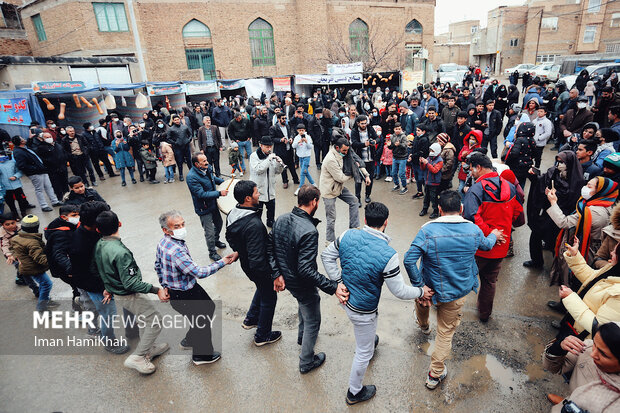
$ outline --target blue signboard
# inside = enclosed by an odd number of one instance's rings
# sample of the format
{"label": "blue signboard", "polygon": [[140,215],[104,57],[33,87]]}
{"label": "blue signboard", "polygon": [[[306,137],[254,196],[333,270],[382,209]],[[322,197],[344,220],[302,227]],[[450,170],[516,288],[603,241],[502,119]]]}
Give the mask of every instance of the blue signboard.
{"label": "blue signboard", "polygon": [[12,98],[8,99],[0,99],[0,124],[21,125],[29,126],[31,122],[31,118],[28,106],[28,99],[24,98]]}

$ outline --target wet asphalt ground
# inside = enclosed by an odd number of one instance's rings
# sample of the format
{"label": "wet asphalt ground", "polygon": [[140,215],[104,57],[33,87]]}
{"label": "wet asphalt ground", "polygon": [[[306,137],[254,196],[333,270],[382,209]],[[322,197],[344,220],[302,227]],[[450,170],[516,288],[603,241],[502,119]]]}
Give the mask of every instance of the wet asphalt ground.
{"label": "wet asphalt ground", "polygon": [[[164,355],[155,361],[158,370],[148,377],[123,367],[124,356],[112,355],[104,351],[90,356],[30,356],[0,355],[0,412],[73,412],[92,411],[121,412],[196,412],[304,411],[329,412],[344,411],[349,372],[355,347],[352,326],[335,297],[321,293],[322,324],[315,351],[326,352],[327,360],[322,367],[304,376],[298,372],[297,303],[288,292],[279,293],[273,328],[283,332],[283,339],[272,345],[258,348],[253,345],[253,333],[240,327],[254,292],[254,287],[236,263],[199,282],[211,296],[223,302],[223,357],[218,363],[198,367],[191,364],[190,355]],[[561,378],[541,370],[541,353],[545,345],[555,334],[549,323],[559,317],[545,306],[548,300],[557,298],[557,287],[549,287],[550,255],[545,255],[547,262],[545,271],[529,270],[521,266],[529,258],[528,245],[529,230],[525,225],[514,232],[515,256],[504,260],[499,278],[492,317],[487,324],[479,323],[476,312],[476,293],[470,293],[465,304],[463,320],[454,337],[448,377],[435,391],[424,388],[436,332],[426,337],[415,324],[413,302],[397,300],[385,287],[379,307],[378,334],[381,340],[363,383],[377,385],[377,394],[373,400],[349,409],[363,411],[499,412],[545,412],[551,409],[544,395],[549,392],[566,395],[568,388]],[[146,281],[158,284],[153,267],[156,245],[162,234],[156,219],[161,212],[174,208],[183,212],[188,228],[188,245],[195,260],[203,265],[210,262],[201,227],[185,183],[150,185],[146,182],[121,188],[119,177],[102,181],[97,189],[122,219],[121,238],[134,254]],[[401,260],[418,230],[429,218],[418,216],[423,200],[412,200],[413,186],[404,197],[391,192],[392,182],[375,181],[372,199],[386,204],[391,209],[387,232],[393,239],[392,246],[399,252]],[[34,310],[35,300],[28,288],[14,285],[14,269],[0,263],[0,299],[31,299]],[[293,186],[283,190],[278,177],[276,215],[290,211],[296,203]],[[347,230],[348,210],[343,202],[337,201],[336,233]],[[54,299],[71,299],[71,289],[55,278],[52,293]],[[45,225],[57,216],[57,210],[46,214],[37,207],[34,211]],[[31,184],[27,178],[22,178],[30,202],[36,203]],[[544,154],[543,168],[549,167],[554,159],[549,145]],[[321,252],[325,244],[325,225],[319,224]],[[225,151],[221,156],[222,171],[229,171]],[[326,211],[321,203],[316,217],[324,221]],[[30,317],[30,314],[0,314],[0,317]],[[312,162],[311,173],[318,183],[319,174]],[[157,178],[163,179],[163,168],[159,165]],[[431,328],[436,325],[431,311]],[[232,252],[228,247],[220,255]],[[346,185],[353,192],[353,183]]]}

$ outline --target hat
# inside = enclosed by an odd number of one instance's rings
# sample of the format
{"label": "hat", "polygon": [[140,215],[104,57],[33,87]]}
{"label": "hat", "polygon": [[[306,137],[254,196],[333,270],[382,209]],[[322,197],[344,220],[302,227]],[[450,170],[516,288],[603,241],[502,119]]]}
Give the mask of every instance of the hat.
{"label": "hat", "polygon": [[604,159],[603,163],[603,167],[606,167],[615,171],[620,171],[620,153],[616,152],[609,155]]}
{"label": "hat", "polygon": [[536,129],[534,124],[530,122],[523,122],[517,127],[516,134],[517,137],[528,137],[533,138],[533,137],[535,133]]}
{"label": "hat", "polygon": [[410,141],[414,141],[415,138],[413,134],[409,134],[407,137],[407,140]]}
{"label": "hat", "polygon": [[582,95],[577,98],[577,102],[588,102],[588,98],[584,95]]}
{"label": "hat", "polygon": [[459,111],[457,115],[457,119],[459,117],[463,118],[467,118],[468,116],[467,112],[465,111]]}
{"label": "hat", "polygon": [[260,141],[261,146],[262,145],[269,146],[273,146],[273,141],[270,136],[263,136]]}
{"label": "hat", "polygon": [[444,144],[451,140],[450,139],[449,135],[446,133],[441,133],[437,135],[437,141],[439,141],[440,145],[443,144]]}
{"label": "hat", "polygon": [[296,127],[296,130],[304,129],[305,131],[306,127],[303,123],[299,123]]}
{"label": "hat", "polygon": [[30,214],[22,218],[21,224],[21,228],[26,232],[35,232],[38,230],[39,226],[39,219],[36,215]]}
{"label": "hat", "polygon": [[490,104],[494,104],[495,102],[495,100],[493,99],[488,99],[485,104],[486,105]]}
{"label": "hat", "polygon": [[399,107],[406,108],[408,108],[408,106],[406,102],[405,101],[401,101],[399,105]]}
{"label": "hat", "polygon": [[519,114],[521,111],[522,110],[520,105],[516,103],[514,103],[509,107],[517,114]]}
{"label": "hat", "polygon": [[441,147],[439,143],[436,142],[432,144],[429,149],[429,156],[438,156],[441,152]]}

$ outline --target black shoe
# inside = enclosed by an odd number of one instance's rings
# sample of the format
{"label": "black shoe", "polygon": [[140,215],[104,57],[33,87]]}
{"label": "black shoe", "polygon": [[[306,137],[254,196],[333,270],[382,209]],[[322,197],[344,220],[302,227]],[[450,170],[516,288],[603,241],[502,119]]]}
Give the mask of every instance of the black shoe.
{"label": "black shoe", "polygon": [[39,298],[39,288],[37,287],[33,287],[32,289],[33,295],[37,298]]}
{"label": "black shoe", "polygon": [[547,306],[553,310],[561,314],[562,314],[566,313],[566,309],[562,302],[556,301],[548,301]]}
{"label": "black shoe", "polygon": [[419,214],[419,216],[425,216],[427,214],[427,210],[425,209],[423,209]]}
{"label": "black shoe", "polygon": [[149,180],[149,183],[152,184],[158,184],[161,182],[158,180]]}
{"label": "black shoe", "polygon": [[144,182],[144,179],[145,178],[141,177],[139,178],[140,182]]}
{"label": "black shoe", "polygon": [[254,344],[259,347],[270,344],[276,342],[281,339],[282,335],[283,334],[279,331],[272,331],[269,335],[267,339],[261,340],[257,340],[255,337]]}
{"label": "black shoe", "polygon": [[228,246],[224,243],[218,240],[218,241],[215,242],[215,244],[218,249],[222,249],[227,247]]}
{"label": "black shoe", "polygon": [[192,362],[196,365],[209,364],[213,363],[217,361],[221,358],[221,354],[217,352],[215,352],[211,355],[203,356],[197,355],[193,355],[192,358]]}
{"label": "black shoe", "polygon": [[132,179],[132,184],[137,184],[137,181],[134,179]]}
{"label": "black shoe", "polygon": [[121,186],[122,185],[124,187],[127,185],[126,182],[122,182]]}
{"label": "black shoe", "polygon": [[24,208],[25,210],[32,209],[36,208],[36,206],[37,205],[29,204],[25,207]]}
{"label": "black shoe", "polygon": [[437,212],[433,212],[429,217],[429,219],[435,219],[439,217],[439,214]]}
{"label": "black shoe", "polygon": [[412,196],[412,199],[416,199],[419,198],[424,197],[424,193],[422,192],[417,192],[416,194]]}
{"label": "black shoe", "polygon": [[246,318],[242,323],[242,328],[249,330],[255,328],[257,328],[257,322],[254,322]]}
{"label": "black shoe", "polygon": [[321,352],[314,355],[314,357],[313,361],[310,365],[306,366],[300,367],[300,373],[302,374],[306,374],[315,369],[321,366],[324,362],[326,358],[326,357],[325,353]]}
{"label": "black shoe", "polygon": [[97,187],[98,185],[96,181],[92,181],[92,185],[93,187]]}
{"label": "black shoe", "polygon": [[375,340],[374,347],[376,348],[378,346],[379,342],[379,336],[377,335],[375,335]]}
{"label": "black shoe", "polygon": [[273,227],[273,223],[275,222],[271,221],[267,221],[266,226],[270,228],[272,228]]}
{"label": "black shoe", "polygon": [[347,405],[352,405],[369,400],[370,399],[375,396],[376,392],[376,386],[372,385],[364,385],[358,394],[354,395],[349,391],[347,391],[346,401]]}
{"label": "black shoe", "polygon": [[367,204],[371,202],[371,200],[370,196],[366,196],[365,201]]}
{"label": "black shoe", "polygon": [[15,284],[18,285],[23,286],[27,285],[25,281],[21,278],[20,277],[16,277],[15,280]]}
{"label": "black shoe", "polygon": [[105,181],[105,177],[104,176],[100,176],[99,179],[101,181]]}
{"label": "black shoe", "polygon": [[184,181],[184,177],[183,176],[179,176],[179,181],[182,181],[180,182]]}
{"label": "black shoe", "polygon": [[109,175],[110,178],[119,176],[118,174],[112,173],[110,174]]}
{"label": "black shoe", "polygon": [[183,338],[179,344],[180,349],[183,350],[191,350],[192,348],[187,341],[186,338]]}
{"label": "black shoe", "polygon": [[116,354],[124,354],[128,352],[130,348],[129,346],[125,345],[120,345],[116,346],[104,346],[105,350],[111,353]]}
{"label": "black shoe", "polygon": [[42,211],[46,212],[50,212],[54,210],[50,207],[48,206],[43,208],[42,207]]}
{"label": "black shoe", "polygon": [[298,338],[297,343],[298,345],[302,345],[302,338],[300,338],[302,337]]}
{"label": "black shoe", "polygon": [[214,261],[218,261],[222,259],[222,258],[219,254],[215,253],[213,253],[209,255],[210,259]]}
{"label": "black shoe", "polygon": [[57,203],[53,203],[52,206],[53,207],[57,207],[64,206],[65,204],[61,202],[55,202]]}
{"label": "black shoe", "polygon": [[360,202],[358,199],[358,208],[361,208],[362,206],[361,200]]}
{"label": "black shoe", "polygon": [[527,268],[543,269],[543,265],[541,262],[540,264],[535,262],[531,260],[530,260],[523,262],[523,264],[522,265]]}
{"label": "black shoe", "polygon": [[561,329],[561,325],[560,321],[556,320],[555,320],[551,322],[551,326],[556,329]]}

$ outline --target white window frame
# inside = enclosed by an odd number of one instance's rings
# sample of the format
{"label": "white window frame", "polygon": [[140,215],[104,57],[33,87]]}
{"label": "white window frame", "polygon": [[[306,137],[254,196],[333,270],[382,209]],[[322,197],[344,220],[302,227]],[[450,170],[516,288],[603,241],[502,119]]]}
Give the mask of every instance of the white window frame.
{"label": "white window frame", "polygon": [[596,13],[600,12],[602,0],[588,0],[588,4],[587,11],[589,13]]}
{"label": "white window frame", "polygon": [[537,65],[548,64],[552,64],[554,63],[557,56],[559,56],[560,55],[552,54],[546,54],[542,55],[537,55],[536,60]]}
{"label": "white window frame", "polygon": [[[590,44],[595,42],[597,31],[597,26],[595,25],[586,25],[585,29],[584,30],[583,43],[586,44]],[[591,40],[590,38],[591,35]]]}
{"label": "white window frame", "polygon": [[543,17],[541,23],[541,29],[544,29],[556,31],[558,30],[558,17]]}
{"label": "white window frame", "polygon": [[611,21],[610,26],[612,28],[616,28],[620,27],[620,13],[613,13],[611,17]]}

